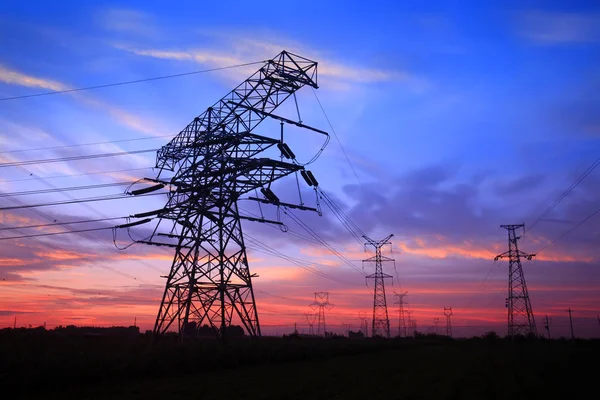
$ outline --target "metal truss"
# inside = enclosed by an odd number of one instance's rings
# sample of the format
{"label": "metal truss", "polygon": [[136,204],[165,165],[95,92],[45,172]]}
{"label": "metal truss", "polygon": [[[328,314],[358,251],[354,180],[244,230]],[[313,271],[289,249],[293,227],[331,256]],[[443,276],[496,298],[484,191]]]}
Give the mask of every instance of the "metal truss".
{"label": "metal truss", "polygon": [[376,251],[375,256],[368,258],[362,262],[375,262],[375,273],[365,277],[368,279],[374,279],[374,302],[373,309],[372,332],[372,337],[380,336],[390,338],[390,327],[388,315],[387,304],[384,281],[387,278],[391,278],[393,276],[383,273],[382,263],[388,261],[394,261],[394,259],[381,255],[381,247],[386,244],[390,244],[389,239],[394,235],[390,235],[384,239],[379,241],[373,240],[365,236],[363,236],[367,241],[366,245],[370,245],[374,247]]}
{"label": "metal truss", "polygon": [[535,254],[524,253],[518,249],[518,240],[521,237],[516,235],[516,230],[524,227],[523,223],[518,225],[501,225],[501,227],[507,229],[509,250],[495,257],[495,261],[501,258],[508,258],[509,262],[508,298],[506,300],[506,306],[508,309],[508,336],[513,337],[517,335],[522,335],[526,336],[531,334],[537,336],[536,326],[526,283],[521,263],[521,257],[531,260]]}
{"label": "metal truss", "polygon": [[315,292],[314,294],[315,298],[314,302],[310,304],[311,308],[314,310],[318,309],[317,320],[318,322],[316,335],[319,336],[325,337],[327,336],[325,316],[325,309],[329,310],[335,306],[329,302],[329,292]]}
{"label": "metal truss", "polygon": [[[238,207],[240,196],[260,188],[266,199],[252,199],[280,206],[278,199],[270,188],[272,182],[296,172],[312,175],[296,162],[293,155],[283,140],[283,122],[325,134],[326,132],[274,115],[273,111],[298,90],[306,85],[317,88],[317,62],[283,51],[273,59],[266,62],[257,72],[196,118],[166,145],[158,151],[156,166],[160,171],[155,179],[156,186],[145,191],[165,187],[169,189],[167,205],[162,209],[136,215],[140,217],[159,217],[159,223],[150,238],[138,242],[175,248],[175,253],[154,327],[154,335],[162,335],[175,329],[182,338],[197,335],[200,327],[208,324],[217,336],[227,337],[232,325],[240,325],[249,336],[260,336],[261,332],[252,283],[254,275],[250,273],[242,229],[241,220],[246,219],[264,222],[277,222],[240,215]],[[281,137],[277,139],[256,134],[252,131],[267,117],[281,120]],[[281,161],[265,157],[262,153],[276,146],[281,150]],[[166,232],[159,232],[158,227],[161,223],[170,227]],[[316,180],[306,179],[310,186],[317,186]],[[309,207],[295,206],[302,209],[313,210]],[[291,160],[283,162],[283,155]]]}

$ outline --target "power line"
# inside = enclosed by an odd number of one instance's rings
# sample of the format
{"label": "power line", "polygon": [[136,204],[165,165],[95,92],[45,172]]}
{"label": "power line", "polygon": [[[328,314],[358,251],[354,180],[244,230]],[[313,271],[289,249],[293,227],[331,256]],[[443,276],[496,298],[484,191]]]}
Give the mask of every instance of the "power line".
{"label": "power line", "polygon": [[86,190],[113,187],[130,185],[136,182],[114,182],[116,183],[111,183],[91,185],[77,186],[58,188],[47,189],[43,189],[28,191],[14,192],[0,193],[0,198],[5,197],[23,196],[25,195],[44,194],[69,191]]}
{"label": "power line", "polygon": [[0,241],[7,240],[20,239],[24,239],[42,237],[59,235],[77,233],[89,232],[102,230],[113,229],[113,227],[104,227],[100,228],[94,228],[79,230],[75,230],[63,232],[57,232],[45,233],[25,235],[20,236],[4,237],[0,237]]}
{"label": "power line", "polygon": [[[94,197],[63,201],[53,202],[34,204],[29,204],[18,206],[14,206],[0,207],[0,211],[15,210],[19,209],[32,208],[70,204],[91,202],[113,200],[132,198],[134,197],[125,195],[124,193],[119,195],[110,195]],[[138,195],[134,198],[146,197],[150,196],[159,195],[163,195],[166,193],[150,193],[148,194]]]}
{"label": "power line", "polygon": [[92,172],[86,173],[72,174],[58,175],[46,177],[40,177],[36,176],[28,178],[8,180],[4,180],[0,181],[0,183],[18,182],[43,179],[45,180],[52,179],[56,179],[74,177],[84,176],[99,175],[106,175],[114,173],[127,172],[145,170],[152,169],[155,167],[146,167],[142,168],[136,168],[116,170],[106,171]]}
{"label": "power line", "polygon": [[600,213],[600,208],[598,209],[571,228],[561,235],[556,238],[552,241],[537,251],[536,254],[538,254],[542,251],[546,249],[569,234],[580,226],[599,213]]}
{"label": "power line", "polygon": [[143,150],[137,150],[121,152],[108,153],[74,156],[56,158],[46,159],[31,160],[10,162],[0,164],[0,168],[5,167],[11,167],[29,165],[33,165],[49,163],[74,161],[99,158],[120,156],[138,154],[145,153],[156,152],[160,149],[145,149]]}
{"label": "power line", "polygon": [[[134,280],[138,279],[135,276],[122,272],[114,268],[103,265],[95,261],[85,257],[82,257],[82,259],[106,269],[127,277],[133,278]],[[55,243],[51,246],[43,241],[34,237],[32,240],[36,241],[44,246],[49,247],[54,250],[59,249],[67,252],[68,253],[77,254],[80,258],[81,255],[66,249]],[[55,218],[37,209],[33,208],[30,210],[43,217],[52,221],[57,222]],[[85,232],[79,232],[78,234],[83,237],[101,244],[105,244],[94,238]],[[44,183],[54,189],[58,189],[56,187],[48,182],[43,178],[38,178]],[[17,198],[13,197],[9,199],[24,206],[27,203],[24,203]],[[140,263],[158,271],[158,269],[149,264],[138,261]],[[82,205],[91,210],[95,211],[92,207],[84,203]],[[26,167],[19,167],[31,175],[30,171]],[[67,198],[74,199],[68,193],[62,192]],[[66,224],[65,226],[72,231],[75,230],[70,225]],[[102,218],[107,218],[106,216],[96,211],[97,214],[101,214]],[[0,155],[0,159],[5,156]],[[20,229],[16,231],[20,233]]]}
{"label": "power line", "polygon": [[0,101],[5,101],[12,100],[35,97],[47,96],[51,95],[69,93],[89,90],[126,85],[139,83],[173,78],[178,77],[217,71],[265,63],[265,61],[257,61],[246,63],[233,65],[189,72],[141,79],[98,85],[77,88],[54,91],[37,93],[33,94],[0,98]]}
{"label": "power line", "polygon": [[85,220],[66,222],[60,222],[45,224],[30,225],[24,226],[10,227],[0,228],[0,231],[12,230],[27,229],[40,228],[66,225],[77,224],[89,223],[98,222],[103,222],[113,220],[124,219],[129,217],[111,217],[109,218],[105,218],[89,220]]}
{"label": "power line", "polygon": [[93,142],[78,144],[70,145],[66,145],[46,147],[25,149],[4,151],[0,151],[0,154],[19,153],[24,152],[28,152],[50,150],[78,147],[93,146],[98,145],[120,143],[137,141],[158,139],[160,138],[171,137],[174,135],[161,135],[157,136],[150,136],[128,139],[98,142]]}
{"label": "power line", "polygon": [[600,164],[600,157],[599,157],[559,196],[551,205],[547,207],[545,211],[529,226],[528,230],[532,229],[547,215],[569,194]]}
{"label": "power line", "polygon": [[[282,259],[300,267],[308,271],[330,280],[340,283],[345,284],[349,284],[349,282],[344,281],[319,270],[315,268],[312,268],[304,264],[305,260],[296,259],[286,255],[283,253],[277,250],[246,234],[245,237],[250,241],[252,245],[260,247],[259,249],[254,248],[254,250],[272,255]],[[313,265],[317,263],[306,262]]]}
{"label": "power line", "polygon": [[288,208],[284,206],[284,213],[289,216],[301,227],[335,255],[339,258],[346,264],[356,271],[363,275],[366,275],[365,272],[358,268],[357,267],[322,238],[311,228],[299,218]]}
{"label": "power line", "polygon": [[325,117],[327,122],[335,137],[354,175],[358,183],[362,186],[362,184],[351,161],[342,144],[334,128],[317,95],[315,90],[312,89],[314,95]]}

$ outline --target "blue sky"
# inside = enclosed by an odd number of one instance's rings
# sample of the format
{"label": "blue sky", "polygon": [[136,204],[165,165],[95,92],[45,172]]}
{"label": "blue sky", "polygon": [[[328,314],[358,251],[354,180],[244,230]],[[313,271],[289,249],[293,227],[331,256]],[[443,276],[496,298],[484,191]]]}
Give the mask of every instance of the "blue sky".
{"label": "blue sky", "polygon": [[[408,299],[422,320],[432,319],[437,306],[474,302],[458,289],[474,287],[475,309],[463,310],[464,324],[478,325],[502,320],[506,268],[495,268],[489,281],[478,288],[490,266],[486,251],[504,250],[506,233],[497,227],[502,223],[531,222],[600,155],[600,104],[600,7],[588,2],[435,2],[414,6],[390,2],[320,2],[296,4],[259,3],[141,2],[4,2],[0,7],[0,98],[158,76],[270,59],[284,48],[319,62],[319,97],[359,177],[358,183],[335,138],[311,168],[323,186],[369,234],[382,237],[393,231],[401,285],[414,295]],[[0,102],[0,148],[7,151],[138,138],[145,140],[44,151],[0,154],[11,159],[33,159],[159,147],[256,69],[249,67],[105,89]],[[546,251],[549,259],[538,261],[539,270],[525,270],[530,283],[534,310],[551,313],[572,302],[593,318],[600,278],[597,268],[598,219],[592,219]],[[151,167],[153,154],[141,154],[134,157],[0,169],[4,192],[45,188],[48,181],[59,187],[110,182],[155,174],[149,169],[118,174],[39,179],[61,175]],[[37,255],[41,244],[24,241],[19,256],[30,261],[13,269],[7,260],[5,273],[17,278],[11,289],[31,294],[31,286],[50,279],[54,286],[91,290],[113,280],[124,288],[131,284],[108,270],[97,276],[80,260],[71,260],[66,270],[54,260]],[[597,193],[598,171],[594,171],[549,217],[561,222],[542,221],[523,242],[530,252],[557,237],[600,206]],[[329,283],[293,274],[295,270],[267,257],[256,263],[267,283],[255,285],[266,293],[286,293],[285,284],[297,284],[301,289],[287,307],[299,314],[313,291],[328,289]],[[287,251],[316,262],[331,261],[332,274],[350,279],[365,290],[362,278],[306,244],[267,233],[273,229],[249,225],[246,231],[286,246]],[[65,207],[43,210],[63,218],[117,216],[162,205],[159,198],[144,202]],[[356,245],[330,215],[305,217],[331,241],[358,258]],[[135,285],[147,297],[147,308],[135,311],[123,305],[123,316],[145,312],[150,322],[157,304],[152,300],[162,281],[149,270],[122,260],[123,267],[147,277],[149,286]],[[297,95],[303,122],[330,131],[313,94],[307,87]],[[320,148],[322,137],[290,129],[290,144],[301,160],[309,158]],[[341,321],[356,321],[348,315],[361,308],[369,309],[369,294],[348,297],[346,306],[335,307]],[[67,248],[110,261],[108,248],[61,238]],[[168,254],[161,258],[149,249],[132,248],[132,252],[165,271],[169,266]],[[41,215],[23,211],[18,218],[4,214],[1,223],[13,226],[26,220],[39,221]],[[31,318],[37,321],[59,305],[32,302]],[[580,289],[561,292],[560,306],[550,293],[566,283]],[[295,107],[290,101],[280,112],[295,120]],[[29,198],[21,201],[65,200],[63,195]],[[15,303],[2,297],[3,308],[14,311]],[[332,299],[345,296],[343,287],[332,291]],[[267,278],[271,266],[282,279]],[[97,304],[83,292],[78,293],[91,306]],[[101,307],[92,323],[104,321]],[[279,186],[283,192],[294,186],[283,181]],[[490,308],[498,315],[482,320]],[[456,281],[451,288],[443,284],[452,277]],[[0,243],[3,252],[10,249],[6,241]],[[498,286],[492,294],[486,285]],[[565,278],[564,270],[576,271]],[[5,198],[2,205],[15,205]]]}

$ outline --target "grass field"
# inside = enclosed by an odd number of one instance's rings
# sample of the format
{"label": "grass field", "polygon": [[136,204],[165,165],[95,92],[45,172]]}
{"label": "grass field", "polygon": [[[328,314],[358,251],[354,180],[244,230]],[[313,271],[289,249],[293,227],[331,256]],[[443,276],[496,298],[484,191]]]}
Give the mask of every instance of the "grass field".
{"label": "grass field", "polygon": [[[600,354],[600,341],[540,341],[472,340],[454,341],[425,339],[409,341],[331,340],[302,340],[269,339],[265,341],[247,342],[222,347],[213,341],[202,344],[197,352],[186,346],[186,352],[175,351],[175,356],[167,357],[160,351],[141,352],[120,348],[121,356],[110,355],[101,362],[87,357],[77,360],[79,372],[59,365],[63,361],[59,357],[41,362],[17,373],[25,375],[20,379],[16,373],[5,370],[3,388],[9,388],[19,395],[15,398],[132,399],[176,398],[195,399],[485,399],[565,399],[596,398],[597,361]],[[117,365],[117,360],[130,366]],[[63,356],[75,357],[73,353]],[[9,379],[13,385],[6,386]]]}

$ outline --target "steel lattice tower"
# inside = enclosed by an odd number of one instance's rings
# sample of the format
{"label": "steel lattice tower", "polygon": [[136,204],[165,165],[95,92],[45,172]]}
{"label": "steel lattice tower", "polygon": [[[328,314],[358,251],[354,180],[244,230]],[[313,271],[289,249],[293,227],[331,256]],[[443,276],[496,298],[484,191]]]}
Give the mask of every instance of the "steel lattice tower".
{"label": "steel lattice tower", "polygon": [[[158,232],[158,224],[150,238],[137,242],[175,248],[175,254],[155,324],[154,335],[162,335],[175,326],[181,338],[194,333],[203,324],[211,327],[218,336],[225,337],[229,327],[238,323],[249,336],[260,336],[261,332],[252,284],[253,276],[250,272],[242,230],[241,219],[265,222],[282,223],[240,215],[237,205],[241,195],[260,189],[265,198],[249,198],[264,203],[284,206],[270,189],[271,182],[299,171],[310,186],[318,184],[312,175],[296,162],[292,152],[283,141],[283,122],[327,134],[323,131],[271,114],[277,107],[305,85],[317,88],[317,62],[283,51],[273,59],[268,61],[253,75],[191,122],[188,126],[158,151],[156,167],[159,171],[154,187],[134,191],[129,194],[141,194],[165,187],[169,189],[167,205],[162,209],[134,215],[139,218],[156,217],[167,226],[167,233]],[[252,131],[266,118],[273,118],[282,122],[281,139],[258,135]],[[268,157],[267,150],[273,152],[277,147],[290,162]],[[142,224],[148,219],[133,223]]]}
{"label": "steel lattice tower", "polygon": [[405,318],[404,305],[404,298],[409,292],[405,292],[403,293],[394,293],[399,299],[394,303],[398,305],[398,337],[407,337],[407,330]]}
{"label": "steel lattice tower", "polygon": [[366,317],[366,312],[362,311],[358,313],[358,317],[357,318],[360,322],[360,332],[362,332],[364,336],[364,337],[368,337],[368,320]]}
{"label": "steel lattice tower", "polygon": [[309,327],[309,331],[308,334],[312,336],[313,334],[314,336],[314,323],[316,319],[317,315],[315,314],[310,313],[305,313],[305,317],[307,321]]}
{"label": "steel lattice tower", "polygon": [[523,272],[521,262],[521,256],[530,261],[535,254],[528,254],[523,252],[518,249],[518,240],[521,237],[516,234],[516,229],[524,229],[524,224],[513,225],[501,225],[501,227],[507,229],[509,250],[495,257],[495,261],[501,258],[509,258],[509,276],[507,306],[508,310],[508,336],[513,337],[517,335],[527,335],[532,334],[537,336],[535,321]]}
{"label": "steel lattice tower", "polygon": [[329,292],[315,292],[314,294],[315,298],[314,302],[310,304],[311,308],[314,310],[318,308],[317,327],[317,335],[325,337],[326,335],[325,309],[331,309],[334,305],[329,302]]}
{"label": "steel lattice tower", "polygon": [[362,262],[375,262],[375,273],[367,276],[366,279],[374,279],[374,301],[372,327],[372,337],[381,336],[388,338],[390,337],[390,327],[388,315],[387,304],[384,281],[387,278],[391,278],[393,276],[383,273],[382,263],[394,260],[381,254],[381,247],[386,244],[390,244],[389,239],[394,235],[392,234],[380,241],[376,241],[364,236],[367,241],[366,245],[370,245],[374,247],[376,251],[375,256],[368,258]]}
{"label": "steel lattice tower", "polygon": [[451,319],[452,314],[453,316],[452,307],[446,308],[445,306],[444,308],[444,314],[446,317],[446,336],[451,337],[452,337],[452,332]]}

